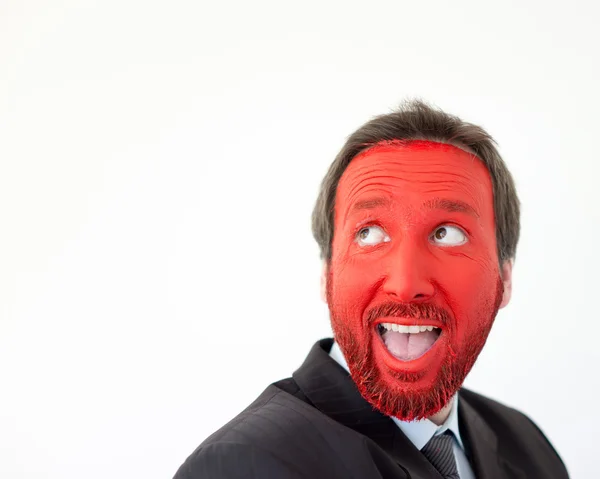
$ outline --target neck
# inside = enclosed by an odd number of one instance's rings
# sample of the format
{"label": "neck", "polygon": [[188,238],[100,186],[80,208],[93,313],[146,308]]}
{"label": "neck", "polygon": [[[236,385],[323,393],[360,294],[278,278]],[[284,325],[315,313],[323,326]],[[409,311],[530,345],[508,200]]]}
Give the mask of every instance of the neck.
{"label": "neck", "polygon": [[454,399],[453,397],[442,409],[428,418],[431,421],[438,426],[442,425],[446,421],[450,414]]}

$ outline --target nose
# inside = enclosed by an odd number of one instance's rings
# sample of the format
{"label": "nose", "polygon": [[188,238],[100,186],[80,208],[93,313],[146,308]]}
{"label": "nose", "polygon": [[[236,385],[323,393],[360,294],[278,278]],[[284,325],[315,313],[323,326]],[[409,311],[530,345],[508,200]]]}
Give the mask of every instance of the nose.
{"label": "nose", "polygon": [[431,299],[435,293],[435,287],[430,274],[426,258],[426,252],[420,251],[418,247],[403,242],[391,256],[386,268],[386,273],[382,288],[384,293],[391,298],[405,303],[418,302],[425,302]]}

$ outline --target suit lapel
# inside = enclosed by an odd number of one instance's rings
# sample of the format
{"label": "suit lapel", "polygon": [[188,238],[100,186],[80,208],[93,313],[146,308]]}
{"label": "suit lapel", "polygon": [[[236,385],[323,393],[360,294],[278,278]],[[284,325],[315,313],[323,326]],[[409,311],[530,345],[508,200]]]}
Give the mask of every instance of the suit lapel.
{"label": "suit lapel", "polygon": [[337,422],[373,439],[379,445],[389,451],[393,446],[395,425],[391,419],[375,410],[371,405],[362,398],[351,378],[345,370],[329,357],[328,351],[333,343],[333,339],[324,339],[314,345],[307,358],[300,368],[293,374],[293,378],[302,391],[317,409]]}
{"label": "suit lapel", "polygon": [[459,405],[459,425],[461,436],[465,445],[466,452],[471,462],[475,475],[479,479],[525,479],[524,473],[517,467],[500,455],[498,448],[498,442],[497,435],[481,416],[469,403],[461,391]]}
{"label": "suit lapel", "polygon": [[301,390],[313,405],[323,413],[337,422],[372,440],[391,457],[403,469],[408,472],[411,479],[421,479],[442,478],[437,471],[391,419],[374,409],[360,394],[349,374],[328,355],[333,343],[333,339],[324,339],[315,344],[302,366],[293,374],[293,378]]}

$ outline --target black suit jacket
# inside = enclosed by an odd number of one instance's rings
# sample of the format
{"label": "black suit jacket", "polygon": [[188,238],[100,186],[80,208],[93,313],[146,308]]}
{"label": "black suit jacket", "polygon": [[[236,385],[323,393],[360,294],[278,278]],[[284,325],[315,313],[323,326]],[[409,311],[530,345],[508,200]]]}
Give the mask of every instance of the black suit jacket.
{"label": "black suit jacket", "polygon": [[[270,385],[247,409],[204,441],[177,471],[174,479],[236,479],[241,478],[318,479],[384,478],[441,479],[440,475],[391,419],[375,410],[362,398],[348,373],[329,357],[332,339],[324,339],[315,344],[302,366],[289,378]],[[532,421],[521,413],[463,388],[459,393],[459,426],[467,456],[478,479],[568,479],[566,468],[550,443]]]}

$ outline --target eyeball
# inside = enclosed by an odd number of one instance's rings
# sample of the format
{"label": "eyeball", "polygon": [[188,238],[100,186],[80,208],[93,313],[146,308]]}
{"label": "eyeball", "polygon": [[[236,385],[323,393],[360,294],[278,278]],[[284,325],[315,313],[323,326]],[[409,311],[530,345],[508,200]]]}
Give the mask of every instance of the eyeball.
{"label": "eyeball", "polygon": [[434,242],[443,246],[457,246],[463,244],[467,241],[467,237],[463,230],[455,226],[451,225],[442,225],[435,230],[431,238]]}
{"label": "eyeball", "polygon": [[370,246],[379,244],[383,242],[389,242],[390,240],[389,236],[385,232],[382,228],[373,225],[362,228],[357,234],[356,239],[359,245],[364,246]]}

